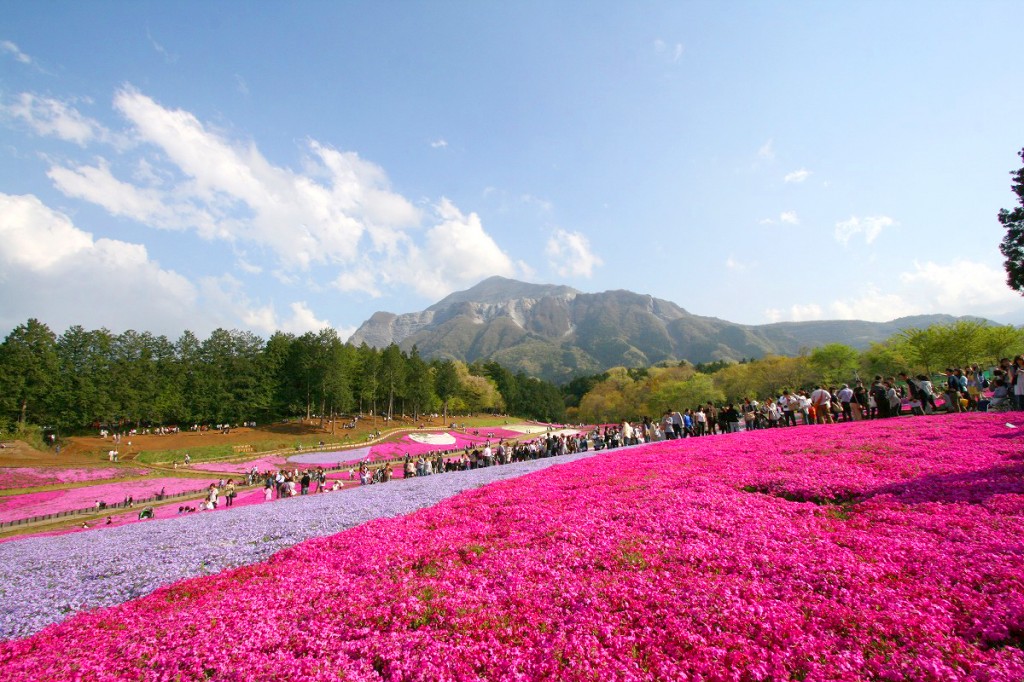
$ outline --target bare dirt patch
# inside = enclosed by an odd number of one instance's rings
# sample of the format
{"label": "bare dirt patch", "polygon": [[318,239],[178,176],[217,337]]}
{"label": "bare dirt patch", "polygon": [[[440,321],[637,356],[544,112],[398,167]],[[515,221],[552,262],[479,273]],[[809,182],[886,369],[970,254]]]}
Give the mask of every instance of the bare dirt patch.
{"label": "bare dirt patch", "polygon": [[365,443],[370,435],[378,430],[385,432],[395,428],[436,427],[443,426],[442,420],[425,417],[414,422],[410,419],[385,422],[381,419],[361,418],[354,429],[345,429],[341,420],[332,428],[330,422],[297,420],[270,424],[253,428],[233,428],[227,433],[211,430],[194,432],[188,431],[163,435],[150,434],[124,435],[120,443],[115,445],[111,437],[77,436],[64,439],[59,455],[54,449],[37,450],[20,441],[5,441],[6,448],[0,449],[0,467],[43,466],[72,467],[110,465],[107,454],[112,448],[119,451],[121,464],[130,464],[137,453],[167,450],[187,450],[213,445],[245,446],[261,443],[287,449],[295,445],[297,439],[319,438],[329,442],[343,439],[345,445]]}
{"label": "bare dirt patch", "polygon": [[82,453],[74,454],[67,452],[62,447],[62,451],[59,455],[53,450],[38,450],[21,441],[4,441],[4,447],[0,449],[0,467],[39,467],[46,466],[71,467],[92,466],[97,463],[96,457],[84,455]]}

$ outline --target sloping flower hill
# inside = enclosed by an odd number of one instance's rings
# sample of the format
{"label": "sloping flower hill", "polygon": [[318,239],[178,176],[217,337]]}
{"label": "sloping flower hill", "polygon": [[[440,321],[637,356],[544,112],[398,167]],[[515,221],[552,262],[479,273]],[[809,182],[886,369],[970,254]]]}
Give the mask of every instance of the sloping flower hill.
{"label": "sloping flower hill", "polygon": [[209,480],[165,477],[132,480],[115,483],[99,483],[93,486],[62,489],[0,497],[0,521],[11,521],[35,516],[91,508],[97,500],[110,504],[121,503],[129,494],[138,500],[158,495],[162,489],[168,495],[201,490],[217,479],[213,473]]}
{"label": "sloping flower hill", "polygon": [[0,490],[10,490],[42,486],[84,482],[144,475],[148,472],[144,469],[113,467],[73,468],[35,467],[13,467],[0,469]]}
{"label": "sloping flower hill", "polygon": [[175,584],[121,606],[84,613],[27,638],[0,644],[0,664],[9,680],[328,680],[1024,680],[1024,464],[1021,460],[1022,430],[1005,426],[1005,416],[955,415],[737,434],[625,449],[467,492],[408,516],[377,520],[329,537],[307,541],[257,564]]}

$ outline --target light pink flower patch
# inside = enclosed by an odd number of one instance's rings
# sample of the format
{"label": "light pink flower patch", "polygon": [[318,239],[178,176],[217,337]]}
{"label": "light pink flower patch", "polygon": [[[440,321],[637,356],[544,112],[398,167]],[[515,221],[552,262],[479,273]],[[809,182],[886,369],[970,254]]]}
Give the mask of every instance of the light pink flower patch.
{"label": "light pink flower patch", "polygon": [[142,469],[111,467],[80,468],[29,467],[0,468],[0,490],[6,490],[102,480],[138,476],[146,474],[148,470]]}

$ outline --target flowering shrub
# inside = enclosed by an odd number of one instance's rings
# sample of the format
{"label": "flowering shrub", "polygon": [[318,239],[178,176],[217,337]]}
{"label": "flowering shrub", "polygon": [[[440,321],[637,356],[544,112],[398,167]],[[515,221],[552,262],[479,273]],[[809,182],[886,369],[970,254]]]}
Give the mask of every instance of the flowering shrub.
{"label": "flowering shrub", "polygon": [[[118,607],[83,613],[25,639],[0,644],[0,664],[11,681],[50,678],[94,680],[477,679],[514,680],[1024,680],[1024,595],[1020,566],[1024,487],[1020,432],[987,415],[959,415],[811,427],[670,442],[621,450],[467,492],[405,517],[381,519],[280,552],[267,561],[175,584]],[[467,480],[470,471],[302,500],[302,520],[319,509],[380,501],[397,489],[415,498],[435,484]],[[234,519],[233,543],[214,533],[196,548],[178,547],[185,565],[248,543],[250,520],[239,511],[194,520]],[[98,554],[84,547],[85,556],[73,562],[93,580],[95,592],[124,579],[88,562]],[[206,537],[171,521],[144,542],[156,549],[174,535]],[[160,565],[160,554],[146,550],[146,567]],[[122,551],[139,546],[123,534]],[[512,473],[514,465],[482,470]],[[274,508],[298,510],[290,501]]]}
{"label": "flowering shrub", "polygon": [[143,469],[112,467],[82,468],[24,467],[0,468],[0,490],[10,490],[33,487],[101,480],[144,475],[148,472]]}

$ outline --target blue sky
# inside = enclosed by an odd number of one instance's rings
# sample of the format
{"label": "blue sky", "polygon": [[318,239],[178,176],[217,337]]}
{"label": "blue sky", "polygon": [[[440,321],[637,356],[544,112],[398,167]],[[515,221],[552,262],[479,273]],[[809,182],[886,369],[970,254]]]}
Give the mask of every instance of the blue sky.
{"label": "blue sky", "polygon": [[330,325],[346,337],[375,311],[413,312],[491,275],[572,286],[588,293],[622,288],[673,301],[691,312],[745,323],[844,318],[883,320],[918,313],[974,314],[1024,324],[1024,300],[1005,286],[997,211],[1014,206],[1009,177],[1024,143],[1024,104],[1019,49],[1024,2],[434,2],[268,2],[6,2],[0,29],[0,334],[35,316],[59,333],[71,325],[205,335],[216,327],[300,333]]}

